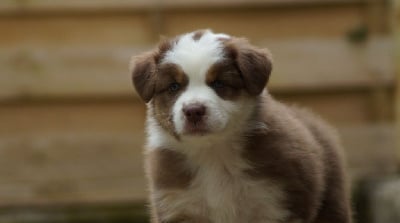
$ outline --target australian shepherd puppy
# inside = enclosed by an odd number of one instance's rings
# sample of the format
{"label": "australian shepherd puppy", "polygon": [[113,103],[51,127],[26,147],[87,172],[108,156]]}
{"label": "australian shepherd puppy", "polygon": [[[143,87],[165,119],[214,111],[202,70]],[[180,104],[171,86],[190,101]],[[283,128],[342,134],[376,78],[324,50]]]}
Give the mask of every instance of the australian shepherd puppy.
{"label": "australian shepherd puppy", "polygon": [[205,30],[184,34],[174,38],[162,41],[158,47],[152,51],[133,57],[131,64],[134,85],[139,95],[147,104],[147,144],[145,150],[145,168],[149,182],[152,222],[157,223],[345,223],[350,222],[350,207],[340,152],[340,146],[333,131],[322,121],[307,111],[282,104],[273,99],[265,88],[271,72],[272,66],[270,55],[266,51],[255,48],[244,39],[234,37]]}

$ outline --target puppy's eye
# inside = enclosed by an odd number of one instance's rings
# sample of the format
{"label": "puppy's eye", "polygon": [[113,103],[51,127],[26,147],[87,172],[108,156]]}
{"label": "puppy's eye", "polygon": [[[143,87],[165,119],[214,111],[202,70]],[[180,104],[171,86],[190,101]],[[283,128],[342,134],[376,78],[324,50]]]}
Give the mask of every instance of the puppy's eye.
{"label": "puppy's eye", "polygon": [[211,87],[214,89],[220,89],[224,87],[225,86],[223,82],[218,80],[216,80],[211,83]]}
{"label": "puppy's eye", "polygon": [[169,89],[170,92],[175,92],[179,90],[181,86],[180,85],[180,84],[175,82],[170,84],[168,89]]}

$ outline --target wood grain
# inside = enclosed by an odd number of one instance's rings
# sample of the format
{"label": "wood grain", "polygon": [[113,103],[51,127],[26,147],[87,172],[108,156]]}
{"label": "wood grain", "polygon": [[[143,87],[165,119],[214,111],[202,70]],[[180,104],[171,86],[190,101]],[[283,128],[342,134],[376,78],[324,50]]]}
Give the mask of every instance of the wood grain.
{"label": "wood grain", "polygon": [[24,204],[37,203],[86,201],[90,202],[118,200],[122,201],[133,200],[143,200],[145,195],[145,185],[142,167],[142,148],[144,140],[144,106],[133,103],[125,104],[112,103],[111,104],[97,103],[88,105],[84,104],[38,105],[34,106],[16,105],[0,108],[0,164],[0,205]]}

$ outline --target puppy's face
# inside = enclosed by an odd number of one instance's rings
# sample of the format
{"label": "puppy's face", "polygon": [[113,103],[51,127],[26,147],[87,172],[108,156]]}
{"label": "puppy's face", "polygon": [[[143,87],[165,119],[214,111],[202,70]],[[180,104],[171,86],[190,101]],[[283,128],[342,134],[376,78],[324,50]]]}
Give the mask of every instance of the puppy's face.
{"label": "puppy's face", "polygon": [[215,34],[209,31],[199,31],[187,34],[162,42],[156,50],[134,57],[131,63],[134,86],[141,97],[149,106],[150,114],[162,128],[177,137],[184,135],[198,136],[216,133],[224,130],[230,125],[234,125],[249,109],[250,102],[262,92],[268,80],[271,69],[271,63],[265,53],[251,46],[244,40],[231,37],[224,34]]}

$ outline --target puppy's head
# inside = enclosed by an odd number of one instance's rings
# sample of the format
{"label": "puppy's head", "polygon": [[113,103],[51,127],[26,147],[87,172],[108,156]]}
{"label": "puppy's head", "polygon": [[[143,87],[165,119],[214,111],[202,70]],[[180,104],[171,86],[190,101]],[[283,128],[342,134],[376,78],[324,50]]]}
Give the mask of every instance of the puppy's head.
{"label": "puppy's head", "polygon": [[185,135],[198,136],[221,132],[230,125],[234,126],[241,120],[245,119],[255,98],[262,92],[269,78],[271,70],[271,62],[266,53],[250,45],[246,40],[232,37],[224,34],[215,34],[210,31],[198,31],[191,33],[185,34],[172,39],[163,41],[157,49],[135,57],[131,61],[133,83],[140,97],[148,104],[152,118],[164,129],[176,137]]}

